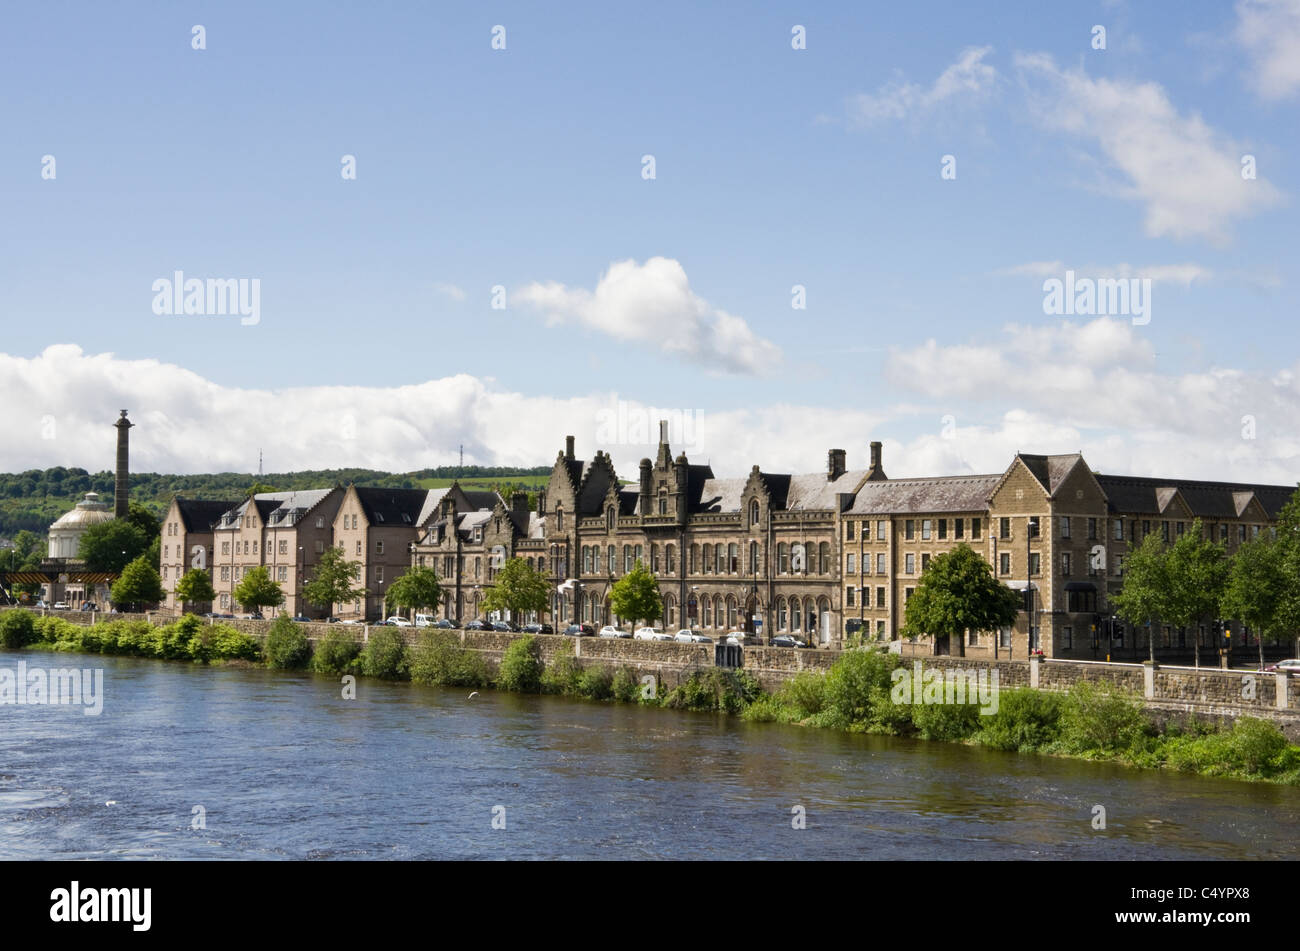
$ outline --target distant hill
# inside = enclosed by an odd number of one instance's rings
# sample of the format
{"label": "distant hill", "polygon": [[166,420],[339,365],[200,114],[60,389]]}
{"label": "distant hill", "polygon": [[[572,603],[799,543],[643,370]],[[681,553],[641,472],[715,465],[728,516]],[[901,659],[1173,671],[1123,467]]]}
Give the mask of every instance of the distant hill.
{"label": "distant hill", "polygon": [[[175,494],[197,499],[239,499],[255,484],[267,485],[279,492],[350,484],[403,488],[431,488],[448,486],[458,476],[463,487],[477,489],[511,489],[518,487],[534,491],[546,482],[552,467],[522,468],[469,466],[445,466],[398,474],[366,469],[334,469],[265,474],[231,473],[180,475],[132,472],[130,479],[130,496],[161,517]],[[92,473],[84,469],[57,467],[49,469],[0,474],[0,537],[10,537],[23,528],[44,535],[53,521],[72,508],[89,490],[99,493],[103,501],[112,502],[114,475],[108,470]]]}

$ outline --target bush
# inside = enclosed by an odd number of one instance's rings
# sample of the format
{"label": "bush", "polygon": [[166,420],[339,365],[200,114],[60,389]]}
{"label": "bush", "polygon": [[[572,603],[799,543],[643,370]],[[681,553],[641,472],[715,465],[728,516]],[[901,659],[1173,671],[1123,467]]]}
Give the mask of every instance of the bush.
{"label": "bush", "polygon": [[511,642],[505,650],[498,673],[497,683],[502,689],[526,693],[536,693],[541,689],[542,667],[538,645],[533,636],[528,635]]}
{"label": "bush", "polygon": [[800,714],[799,719],[803,719],[820,713],[825,706],[826,674],[809,671],[802,671],[784,684],[779,692],[781,699],[790,705],[794,712]]}
{"label": "bush", "polygon": [[310,644],[305,633],[300,626],[289,618],[287,614],[281,613],[271,625],[265,642],[264,651],[268,666],[274,669],[299,669],[307,666],[311,658]]}
{"label": "bush", "polygon": [[998,691],[998,712],[982,719],[982,728],[977,737],[980,743],[995,749],[1009,751],[1032,751],[1042,749],[1057,739],[1062,705],[1062,695],[1026,688]]}
{"label": "bush", "polygon": [[1242,717],[1235,722],[1230,730],[1203,736],[1176,737],[1167,741],[1165,752],[1166,763],[1174,768],[1215,776],[1229,775],[1266,776],[1294,771],[1300,764],[1300,749],[1290,745],[1278,727],[1272,723],[1255,717]]}
{"label": "bush", "polygon": [[388,679],[400,679],[408,676],[409,662],[405,645],[399,629],[390,627],[379,627],[371,630],[367,642],[360,655],[361,670],[367,676]]}
{"label": "bush", "polygon": [[55,650],[66,650],[75,651],[81,649],[82,635],[82,628],[58,617],[49,615],[36,618],[33,623],[38,642],[52,645]]}
{"label": "bush", "polygon": [[1141,701],[1135,695],[1084,682],[1075,685],[1065,696],[1060,716],[1060,735],[1059,744],[1064,751],[1077,754],[1121,752],[1139,743],[1150,727],[1143,711]]}
{"label": "bush", "polygon": [[[209,658],[207,650],[202,648],[196,651],[192,644],[203,629],[204,623],[195,615],[187,614],[177,622],[154,629],[153,652],[155,656],[168,659],[190,658],[207,662]],[[206,638],[198,638],[202,642]]]}
{"label": "bush", "polygon": [[793,706],[789,700],[780,695],[765,694],[757,698],[744,709],[742,716],[747,720],[753,722],[771,722],[796,723],[806,719],[801,710]]}
{"label": "bush", "polygon": [[740,713],[762,693],[757,682],[749,673],[741,671],[720,670],[715,668],[706,672],[696,672],[662,698],[661,705],[669,708],[711,712]]}
{"label": "bush", "polygon": [[892,672],[899,662],[894,655],[871,651],[853,651],[843,655],[825,676],[822,710],[812,718],[814,725],[849,730],[896,733],[907,729],[912,721],[909,705],[895,704],[890,696]]}
{"label": "bush", "polygon": [[[111,630],[116,640],[115,653],[130,655],[153,655],[154,633],[151,625],[142,620],[130,621],[119,620],[108,622],[105,626]],[[107,636],[101,637],[101,642],[107,642]]]}
{"label": "bush", "polygon": [[949,741],[963,740],[977,733],[981,725],[980,706],[975,702],[959,703],[912,703],[911,708],[911,721],[921,736],[926,739]]}
{"label": "bush", "polygon": [[0,645],[6,649],[17,649],[36,642],[38,638],[35,625],[35,615],[30,611],[20,609],[4,611],[0,616]]}
{"label": "bush", "polygon": [[553,694],[578,694],[579,681],[582,675],[582,667],[575,658],[572,640],[565,639],[558,647],[550,664],[546,665],[541,675],[540,685],[543,692]]}
{"label": "bush", "polygon": [[609,670],[602,666],[592,666],[582,670],[577,683],[576,692],[581,696],[595,700],[607,700],[613,696],[613,684],[614,676]]}
{"label": "bush", "polygon": [[410,676],[413,681],[420,684],[439,686],[461,686],[482,687],[489,682],[487,667],[479,653],[461,647],[457,635],[450,631],[422,629],[412,653],[410,664]]}
{"label": "bush", "polygon": [[312,657],[311,669],[322,673],[341,674],[354,669],[354,665],[361,651],[361,646],[346,632],[339,630],[330,630],[319,643]]}
{"label": "bush", "polygon": [[614,673],[611,685],[611,692],[614,699],[623,702],[631,703],[640,701],[642,685],[632,670],[626,667],[621,667]]}

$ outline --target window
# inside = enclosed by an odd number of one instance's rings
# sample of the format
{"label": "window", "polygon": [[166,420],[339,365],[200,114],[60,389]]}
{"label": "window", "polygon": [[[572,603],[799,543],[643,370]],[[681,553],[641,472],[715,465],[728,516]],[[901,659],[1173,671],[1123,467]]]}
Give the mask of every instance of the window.
{"label": "window", "polygon": [[883,638],[885,635],[885,621],[878,619],[877,624],[876,633],[878,638]]}
{"label": "window", "polygon": [[615,516],[613,507],[611,506],[606,511],[606,526],[607,532],[612,532],[614,528],[614,524]]}
{"label": "window", "polygon": [[737,543],[730,543],[728,546],[728,572],[734,574],[739,573],[739,549]]}
{"label": "window", "polygon": [[288,580],[287,566],[278,566],[278,576],[277,580],[283,582]]}
{"label": "window", "polygon": [[914,539],[915,531],[915,521],[910,519],[905,521],[905,539],[910,540]]}
{"label": "window", "polygon": [[788,544],[783,542],[778,544],[778,564],[777,568],[779,574],[787,574],[789,565],[788,558]]}
{"label": "window", "polygon": [[376,554],[380,555],[384,554],[384,543],[381,539],[376,542]]}
{"label": "window", "polygon": [[961,540],[964,536],[964,519],[959,518],[954,521],[954,537]]}
{"label": "window", "polygon": [[1009,539],[1011,536],[1011,519],[1008,517],[1002,517],[1000,520],[1000,539]]}
{"label": "window", "polygon": [[556,514],[556,531],[564,531],[563,511],[561,507],[557,507]]}
{"label": "window", "polygon": [[1071,554],[1067,552],[1061,554],[1062,575],[1068,577],[1071,573]]}
{"label": "window", "polygon": [[1116,576],[1121,577],[1123,576],[1123,568],[1124,556],[1120,555],[1115,555],[1115,572]]}
{"label": "window", "polygon": [[315,541],[315,552],[319,554],[323,553],[324,545],[323,540],[319,539]]}
{"label": "window", "polygon": [[1113,519],[1112,524],[1112,536],[1114,540],[1121,541],[1124,539],[1123,523],[1123,519]]}
{"label": "window", "polygon": [[609,545],[607,551],[607,562],[609,571],[612,575],[616,570],[616,546],[612,545]]}
{"label": "window", "polygon": [[855,557],[854,553],[848,553],[846,559],[846,574],[855,574]]}
{"label": "window", "polygon": [[1031,576],[1040,574],[1040,554],[1036,552],[1029,554],[1029,572]]}
{"label": "window", "polygon": [[845,603],[846,607],[855,607],[855,589],[851,586],[845,588]]}
{"label": "window", "polygon": [[[324,528],[324,517],[319,515],[316,519],[316,528],[320,529]],[[356,518],[357,517],[353,516],[353,527],[356,528]]]}
{"label": "window", "polygon": [[666,492],[661,492],[658,502],[658,514],[663,515],[668,515],[668,502]]}
{"label": "window", "polygon": [[250,542],[247,540],[243,540],[243,553],[248,555],[249,551]]}
{"label": "window", "polygon": [[760,571],[760,550],[758,542],[754,541],[749,545],[750,574],[757,575]]}
{"label": "window", "polygon": [[779,599],[777,609],[777,622],[779,630],[787,630],[787,606],[784,599]]}
{"label": "window", "polygon": [[923,553],[921,556],[921,571],[924,572],[928,569],[931,557],[929,553]]}
{"label": "window", "polygon": [[1179,520],[1176,524],[1176,534],[1180,536],[1184,534],[1185,528],[1185,523]]}
{"label": "window", "polygon": [[[665,547],[665,554],[666,570],[669,575],[675,574],[675,546],[670,544]],[[599,571],[599,556],[597,553],[597,571]],[[752,547],[756,550],[757,544],[753,543]]]}
{"label": "window", "polygon": [[1093,540],[1097,539],[1097,535],[1098,527],[1096,518],[1088,518],[1088,539]]}
{"label": "window", "polygon": [[876,561],[877,561],[876,572],[878,574],[886,574],[886,555],[883,553],[878,553]]}
{"label": "window", "polygon": [[1220,541],[1226,543],[1228,539],[1229,531],[1229,527],[1226,523],[1219,526],[1219,531]]}
{"label": "window", "polygon": [[1061,646],[1068,649],[1072,647],[1072,625],[1064,625],[1062,628]]}
{"label": "window", "polygon": [[1012,631],[1011,626],[999,628],[999,646],[1005,648],[1011,648]]}
{"label": "window", "polygon": [[1254,538],[1258,537],[1260,530],[1260,525],[1251,525],[1251,537]]}
{"label": "window", "polygon": [[1011,568],[1010,555],[1007,553],[1001,553],[1000,556],[999,569],[999,573],[1003,575],[1009,575]]}
{"label": "window", "polygon": [[625,574],[631,571],[633,567],[631,546],[625,544],[623,547],[623,568]]}
{"label": "window", "polygon": [[876,586],[876,608],[885,608],[885,586]]}
{"label": "window", "polygon": [[1142,532],[1143,538],[1151,533],[1151,524],[1150,520],[1142,520]]}
{"label": "window", "polygon": [[911,575],[915,573],[915,554],[909,552],[905,557],[905,574]]}
{"label": "window", "polygon": [[1064,539],[1069,539],[1071,536],[1071,521],[1069,516],[1060,516],[1060,537]]}
{"label": "window", "polygon": [[1167,542],[1170,540],[1170,524],[1167,520],[1161,522],[1162,532],[1162,539]]}
{"label": "window", "polygon": [[[377,583],[382,583],[384,580],[384,566],[376,566],[375,571],[375,579]],[[478,567],[476,558],[476,576]]]}
{"label": "window", "polygon": [[757,499],[752,499],[749,505],[749,523],[751,528],[755,528],[759,526],[759,504]]}
{"label": "window", "polygon": [[278,547],[279,554],[284,555],[288,555],[288,548],[287,541],[281,540]]}
{"label": "window", "polygon": [[972,518],[971,523],[971,538],[978,541],[981,537],[981,518]]}
{"label": "window", "polygon": [[871,523],[868,519],[861,522],[861,541],[871,541]]}
{"label": "window", "polygon": [[1244,524],[1238,526],[1238,538],[1240,542],[1244,542],[1246,539],[1246,527]]}
{"label": "window", "polygon": [[885,541],[886,539],[887,523],[883,520],[878,520],[876,524],[876,537],[877,541]]}
{"label": "window", "polygon": [[230,555],[230,543],[227,541],[223,541],[221,550],[223,555]]}
{"label": "window", "polygon": [[938,537],[941,541],[947,538],[947,519],[938,519]]}
{"label": "window", "polygon": [[1028,536],[1030,539],[1039,537],[1040,531],[1040,521],[1038,516],[1030,516],[1028,519]]}
{"label": "window", "polygon": [[644,549],[642,545],[636,545],[634,548],[634,556],[633,565],[639,562],[644,564]]}
{"label": "window", "polygon": [[921,525],[921,539],[927,541],[931,540],[932,528],[932,520],[928,519],[923,519]]}
{"label": "window", "polygon": [[855,521],[850,520],[846,522],[845,541],[854,541],[856,525]]}
{"label": "window", "polygon": [[362,543],[359,539],[355,543],[355,553],[358,557],[362,555]]}

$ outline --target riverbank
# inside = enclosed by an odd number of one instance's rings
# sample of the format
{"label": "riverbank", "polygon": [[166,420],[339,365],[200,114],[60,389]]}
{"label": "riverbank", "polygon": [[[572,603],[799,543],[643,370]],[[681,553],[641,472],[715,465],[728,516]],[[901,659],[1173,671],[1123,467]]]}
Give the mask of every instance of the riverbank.
{"label": "riverbank", "polygon": [[330,631],[313,646],[301,628],[286,618],[270,625],[264,639],[190,615],[161,627],[141,620],[115,620],[84,627],[56,617],[36,617],[21,611],[0,615],[0,645],[68,652],[115,654],[206,663],[264,663],[277,669],[310,669],[322,674],[410,680],[420,684],[539,693],[735,715],[752,722],[778,722],[807,728],[899,736],[979,745],[999,750],[1108,761],[1139,768],[1172,770],[1233,779],[1300,785],[1300,747],[1289,743],[1275,724],[1244,715],[1226,729],[1192,717],[1181,723],[1157,724],[1136,693],[1084,681],[1059,692],[992,685],[957,702],[938,673],[938,690],[902,692],[914,677],[896,655],[869,651],[844,652],[825,672],[803,671],[770,692],[748,671],[711,667],[682,672],[673,686],[632,666],[585,663],[566,639],[544,656],[536,637],[509,638],[496,664],[482,652],[464,647],[455,632],[423,629],[409,645],[401,628],[372,629],[363,646],[347,631]]}

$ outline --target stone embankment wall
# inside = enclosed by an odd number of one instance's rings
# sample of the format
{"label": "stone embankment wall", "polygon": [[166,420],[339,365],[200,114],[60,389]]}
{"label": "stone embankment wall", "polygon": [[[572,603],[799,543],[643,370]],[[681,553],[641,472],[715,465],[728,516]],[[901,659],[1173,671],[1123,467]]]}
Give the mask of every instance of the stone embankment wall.
{"label": "stone embankment wall", "polygon": [[[1300,742],[1300,678],[1241,669],[1152,667],[1142,664],[1037,659],[1012,661],[942,656],[903,658],[905,667],[918,662],[930,668],[997,671],[999,686],[1064,691],[1081,682],[1105,683],[1141,695],[1159,719],[1192,715],[1221,720],[1248,714],[1276,720],[1293,742]],[[629,668],[638,676],[654,675],[667,690],[696,673],[714,667],[714,650],[712,645],[535,634],[544,663],[552,660],[563,644],[570,643],[581,662]],[[752,646],[743,648],[743,669],[754,676],[766,689],[773,690],[802,671],[826,672],[840,657],[841,651]],[[525,635],[501,632],[453,630],[463,647],[480,652],[494,671],[509,643]],[[170,624],[176,617],[165,614],[92,614],[88,612],[47,612],[74,623],[89,624],[96,620],[145,620],[155,624]],[[340,632],[364,644],[373,628],[365,625],[311,623],[302,624],[310,641],[317,642],[331,632]],[[229,619],[220,621],[255,637],[264,638],[273,621]],[[397,628],[406,643],[413,646],[423,629]]]}

